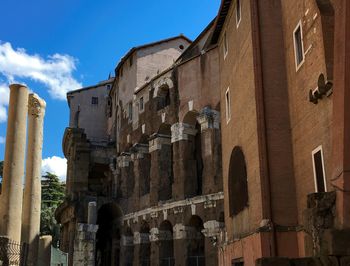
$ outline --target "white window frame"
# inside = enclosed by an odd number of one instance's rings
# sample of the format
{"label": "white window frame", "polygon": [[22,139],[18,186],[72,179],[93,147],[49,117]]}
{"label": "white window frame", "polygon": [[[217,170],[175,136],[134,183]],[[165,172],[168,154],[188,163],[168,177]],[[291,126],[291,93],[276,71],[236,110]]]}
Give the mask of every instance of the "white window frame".
{"label": "white window frame", "polygon": [[323,153],[322,145],[320,145],[312,151],[312,158],[313,170],[314,178],[315,192],[318,192],[317,184],[316,169],[314,157],[315,154],[320,151],[321,152],[321,156],[322,166],[323,176],[324,182],[325,192],[327,192],[327,186],[325,170],[324,160]]}
{"label": "white window frame", "polygon": [[[303,40],[303,33],[302,24],[301,20],[300,20],[295,28],[293,32],[293,39],[294,55],[295,61],[296,71],[298,71],[305,61],[305,56]],[[301,41],[302,57],[303,55],[302,61],[298,64],[297,48],[296,43],[296,33],[299,28],[300,28]]]}
{"label": "white window frame", "polygon": [[225,30],[223,37],[223,46],[224,60],[226,59],[228,52],[228,45],[227,34]]}
{"label": "white window frame", "polygon": [[[236,15],[236,27],[238,28],[242,19],[242,5],[241,1],[243,0],[236,0],[236,11],[235,9],[236,13],[235,11]],[[238,18],[239,15],[239,20]]]}
{"label": "white window frame", "polygon": [[226,123],[228,124],[231,118],[231,100],[230,89],[229,86],[225,92],[225,101],[226,113],[225,111],[226,115]]}

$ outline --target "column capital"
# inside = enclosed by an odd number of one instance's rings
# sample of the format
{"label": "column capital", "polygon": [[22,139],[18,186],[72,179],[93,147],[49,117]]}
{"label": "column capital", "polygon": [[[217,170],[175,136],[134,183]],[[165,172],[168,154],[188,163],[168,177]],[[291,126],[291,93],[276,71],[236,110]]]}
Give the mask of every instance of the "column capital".
{"label": "column capital", "polygon": [[213,110],[209,108],[204,108],[200,114],[197,118],[198,123],[201,125],[201,131],[202,131],[209,128],[219,129],[220,125],[220,112]]}
{"label": "column capital", "polygon": [[182,140],[189,140],[190,136],[195,136],[197,133],[197,131],[194,126],[189,124],[183,123],[176,123],[171,126],[172,137],[171,135],[171,143],[173,143]]}
{"label": "column capital", "polygon": [[131,155],[128,153],[122,153],[121,155],[117,157],[117,165],[120,169],[121,168],[129,167],[129,164],[131,159]]}
{"label": "column capital", "polygon": [[31,93],[30,95],[29,93],[28,104],[28,111],[29,115],[36,116],[36,117],[43,116],[45,115],[46,102],[42,99],[36,94],[35,93]]}
{"label": "column capital", "polygon": [[202,231],[205,237],[212,237],[219,236],[221,232],[224,228],[224,223],[216,221],[217,220],[212,220],[205,222],[203,225],[204,229]]}
{"label": "column capital", "polygon": [[149,152],[149,145],[147,144],[139,143],[135,143],[131,148],[131,159],[136,160],[136,159],[140,159],[144,158],[144,154],[148,154]]}
{"label": "column capital", "polygon": [[149,151],[150,153],[154,151],[162,149],[162,145],[171,145],[171,137],[170,135],[166,135],[155,133],[156,134],[152,134],[149,140]]}

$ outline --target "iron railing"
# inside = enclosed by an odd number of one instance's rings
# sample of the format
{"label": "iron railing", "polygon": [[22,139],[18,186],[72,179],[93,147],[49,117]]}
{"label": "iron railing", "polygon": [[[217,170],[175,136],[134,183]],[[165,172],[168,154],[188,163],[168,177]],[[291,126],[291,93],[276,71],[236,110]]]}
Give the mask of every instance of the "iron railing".
{"label": "iron railing", "polygon": [[6,237],[0,236],[0,265],[3,266],[24,266],[26,265],[25,261],[26,261],[28,249],[28,245],[24,243],[22,244],[21,244]]}

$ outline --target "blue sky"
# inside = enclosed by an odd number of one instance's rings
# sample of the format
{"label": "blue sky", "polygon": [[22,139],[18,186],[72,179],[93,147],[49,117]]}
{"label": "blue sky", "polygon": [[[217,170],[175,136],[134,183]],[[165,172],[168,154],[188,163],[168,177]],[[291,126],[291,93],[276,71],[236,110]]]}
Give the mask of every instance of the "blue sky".
{"label": "blue sky", "polygon": [[45,169],[53,171],[58,168],[62,168],[63,161],[54,160],[63,157],[61,145],[62,137],[65,128],[68,124],[68,107],[64,96],[66,91],[84,86],[91,85],[107,78],[121,58],[131,47],[177,35],[181,33],[193,40],[216,15],[220,4],[220,0],[179,0],[175,1],[157,0],[136,0],[132,1],[110,0],[1,0],[0,6],[3,11],[0,19],[0,161],[4,159],[4,138],[6,134],[6,118],[4,113],[7,107],[7,85],[11,82],[19,82],[23,83],[46,100],[47,104],[44,129],[44,141],[43,154]]}

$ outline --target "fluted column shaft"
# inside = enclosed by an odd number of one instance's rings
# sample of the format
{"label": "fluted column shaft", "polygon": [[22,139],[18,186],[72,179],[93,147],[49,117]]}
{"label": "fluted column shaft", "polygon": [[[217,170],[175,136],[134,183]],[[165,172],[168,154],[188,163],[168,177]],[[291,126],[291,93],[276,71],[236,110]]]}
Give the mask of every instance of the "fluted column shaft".
{"label": "fluted column shaft", "polygon": [[41,170],[42,154],[43,132],[43,122],[45,111],[46,103],[35,94],[30,94],[28,104],[28,137],[27,146],[26,167],[26,171],[22,220],[22,242],[29,243],[29,249],[27,261],[27,266],[36,266],[37,264],[38,251],[40,228],[41,198]]}
{"label": "fluted column shaft", "polygon": [[12,84],[10,87],[10,99],[8,111],[8,118],[6,138],[5,158],[4,163],[1,202],[1,233],[13,240],[19,242],[21,237],[21,227],[23,184],[24,166],[26,131],[26,124],[28,105],[28,91],[26,87],[18,84]]}

